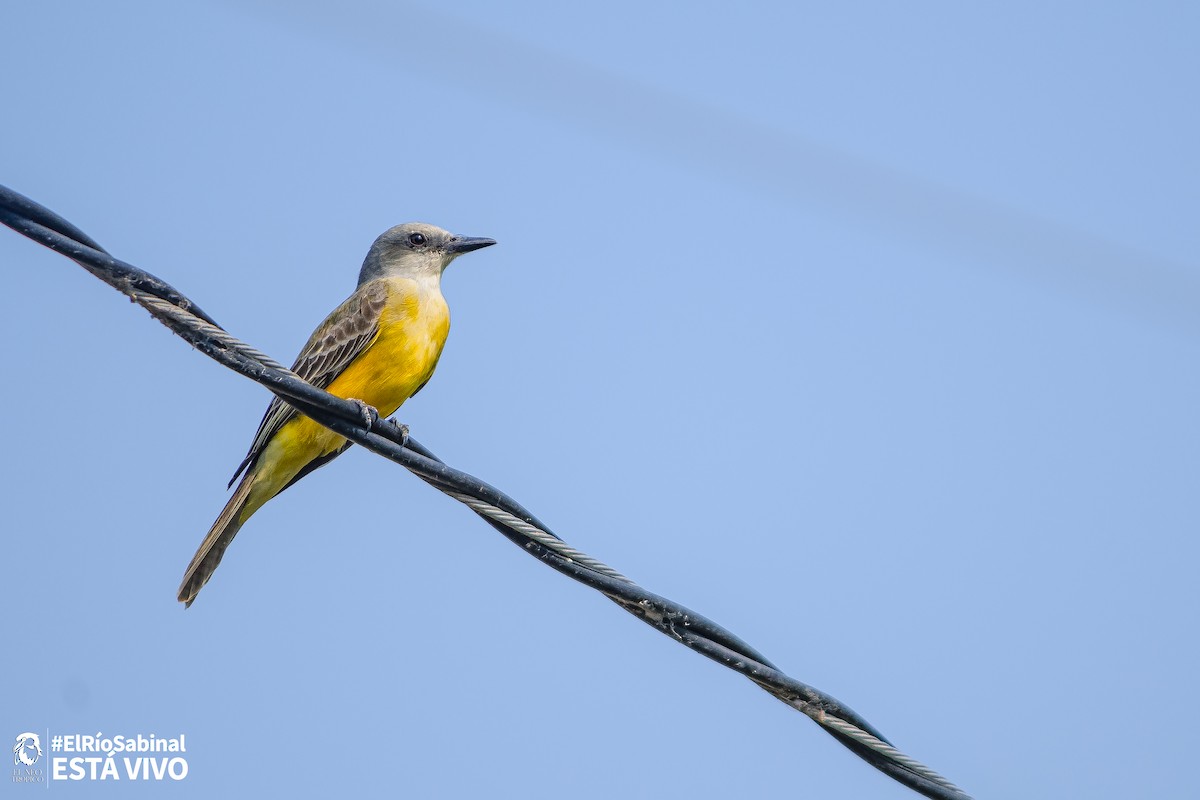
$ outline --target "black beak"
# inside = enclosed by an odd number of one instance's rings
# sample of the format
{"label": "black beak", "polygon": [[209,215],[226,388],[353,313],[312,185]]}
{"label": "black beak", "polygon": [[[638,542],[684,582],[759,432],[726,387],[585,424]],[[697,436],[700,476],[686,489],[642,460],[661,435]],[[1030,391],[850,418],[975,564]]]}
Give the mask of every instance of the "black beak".
{"label": "black beak", "polygon": [[482,237],[474,237],[454,236],[447,244],[445,249],[449,252],[455,254],[460,254],[469,252],[496,244],[494,239]]}

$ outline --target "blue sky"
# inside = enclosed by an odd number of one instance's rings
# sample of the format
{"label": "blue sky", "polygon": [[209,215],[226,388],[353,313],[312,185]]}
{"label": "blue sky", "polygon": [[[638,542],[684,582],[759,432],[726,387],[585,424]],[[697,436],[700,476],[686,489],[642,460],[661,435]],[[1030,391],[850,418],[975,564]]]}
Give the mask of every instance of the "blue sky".
{"label": "blue sky", "polygon": [[[1195,790],[1191,721],[1200,711],[1195,528],[1200,514],[1200,263],[1199,14],[1193,4],[642,4],[617,1],[588,9],[557,3],[340,4],[19,4],[7,9],[0,37],[9,76],[0,128],[1,181],[64,214],[116,254],[173,282],[236,335],[287,362],[326,313],[350,292],[369,242],[391,224],[416,219],[500,242],[453,264],[443,284],[455,322],[436,377],[398,416],[439,456],[512,494],[576,546],[736,631],[791,674],[850,704],[903,748],[979,797],[1181,796]],[[69,261],[0,230],[6,370],[5,565],[0,601],[9,612],[0,737],[25,731],[187,735],[190,775],[164,788],[180,798],[281,791],[298,796],[729,796],[911,797],[798,714],[522,554],[462,507],[377,457],[354,450],[265,507],[243,530],[194,608],[184,612],[173,594],[269,399],[265,390],[214,365]],[[50,787],[77,795],[150,795],[164,786],[123,782]]]}

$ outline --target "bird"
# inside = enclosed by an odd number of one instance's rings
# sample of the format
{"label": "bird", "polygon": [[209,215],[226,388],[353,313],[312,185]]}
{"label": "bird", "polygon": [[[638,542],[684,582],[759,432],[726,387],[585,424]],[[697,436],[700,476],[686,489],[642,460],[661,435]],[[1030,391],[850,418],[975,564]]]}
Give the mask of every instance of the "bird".
{"label": "bird", "polygon": [[[492,238],[459,236],[426,223],[405,223],[388,229],[374,241],[361,267],[356,290],[317,327],[291,367],[294,372],[311,384],[387,418],[424,387],[433,374],[446,341],[450,324],[449,308],[440,290],[441,274],[457,256],[496,244]],[[268,406],[247,454],[228,484],[242,479],[190,561],[178,591],[178,600],[190,607],[219,564],[230,543],[247,520],[269,500],[348,449],[351,442],[305,416],[277,397]]]}

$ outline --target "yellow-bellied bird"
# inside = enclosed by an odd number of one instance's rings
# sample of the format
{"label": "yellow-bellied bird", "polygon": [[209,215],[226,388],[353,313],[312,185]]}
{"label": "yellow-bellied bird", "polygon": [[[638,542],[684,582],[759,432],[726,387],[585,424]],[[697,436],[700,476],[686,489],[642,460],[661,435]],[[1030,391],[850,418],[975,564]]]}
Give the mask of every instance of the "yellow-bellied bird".
{"label": "yellow-bellied bird", "polygon": [[[410,223],[391,228],[375,240],[362,266],[356,291],[315,330],[291,369],[306,381],[335,395],[360,401],[387,417],[424,386],[433,373],[450,329],[449,309],[439,289],[442,272],[459,255],[496,243],[493,239],[457,236],[428,224]],[[277,398],[269,405],[248,453],[229,483],[246,474],[211,528],[188,566],[177,597],[189,607],[216,569],[227,547],[244,523],[271,498],[348,449],[351,442],[315,422]]]}

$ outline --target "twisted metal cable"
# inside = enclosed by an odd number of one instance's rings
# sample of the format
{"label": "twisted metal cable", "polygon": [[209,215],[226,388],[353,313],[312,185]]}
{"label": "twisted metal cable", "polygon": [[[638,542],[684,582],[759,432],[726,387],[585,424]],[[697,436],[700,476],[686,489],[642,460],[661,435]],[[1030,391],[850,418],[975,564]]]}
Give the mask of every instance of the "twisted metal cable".
{"label": "twisted metal cable", "polygon": [[481,516],[491,519],[521,535],[528,537],[542,546],[552,550],[566,559],[598,573],[624,582],[633,583],[631,580],[602,562],[568,545],[555,535],[526,522],[511,514],[467,494],[443,488],[443,492],[454,499],[458,500]]}
{"label": "twisted metal cable", "polygon": [[112,257],[92,239],[55,213],[0,185],[0,221],[33,240],[63,254],[126,295],[194,347],[225,366],[260,383],[300,411],[344,437],[407,468],[424,481],[467,506],[508,539],[558,571],[594,589],[656,629],[697,652],[741,674],[778,699],[809,717],[847,748],[890,777],[924,795],[941,800],[971,800],[963,791],[934,771],[901,752],[864,719],[832,697],[785,675],[759,652],[727,630],[682,605],[649,592],[606,565],[567,544],[516,501],[477,478],[448,466],[407,434],[407,429],[391,420],[364,419],[360,406],[315,388],[271,358],[229,334],[185,296],[157,277]]}

